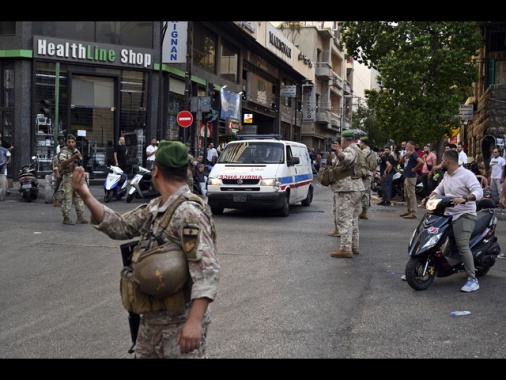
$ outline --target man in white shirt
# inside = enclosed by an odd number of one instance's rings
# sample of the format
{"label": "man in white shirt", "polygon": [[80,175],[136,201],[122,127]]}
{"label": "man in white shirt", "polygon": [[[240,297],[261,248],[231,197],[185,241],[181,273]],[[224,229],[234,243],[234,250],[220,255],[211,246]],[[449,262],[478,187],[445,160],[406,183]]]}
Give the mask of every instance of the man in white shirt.
{"label": "man in white shirt", "polygon": [[214,148],[214,144],[212,143],[210,143],[208,147],[207,154],[207,160],[208,165],[214,165],[213,161],[213,157],[215,156],[218,157],[218,154],[216,148]]}
{"label": "man in white shirt", "polygon": [[155,160],[155,154],[158,147],[156,138],[151,139],[151,143],[146,149],[147,160],[146,161],[147,169],[152,171]]}
{"label": "man in white shirt", "polygon": [[502,180],[503,169],[506,163],[503,157],[500,156],[499,148],[495,147],[492,152],[493,156],[489,164],[490,168],[490,174],[489,187],[491,191],[495,191],[500,195],[502,188],[501,184]]}
{"label": "man in white shirt", "polygon": [[457,150],[459,154],[459,164],[462,165],[467,168],[468,161],[468,157],[466,153],[464,152],[462,143],[458,143],[457,148]]}

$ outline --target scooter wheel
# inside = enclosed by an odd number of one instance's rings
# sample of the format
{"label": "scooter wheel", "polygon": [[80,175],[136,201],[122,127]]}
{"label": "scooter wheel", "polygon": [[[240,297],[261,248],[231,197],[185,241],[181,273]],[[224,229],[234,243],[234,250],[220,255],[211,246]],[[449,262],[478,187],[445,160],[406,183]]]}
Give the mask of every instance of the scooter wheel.
{"label": "scooter wheel", "polygon": [[113,191],[111,190],[107,190],[105,193],[104,198],[104,202],[107,203],[111,201],[113,196]]}
{"label": "scooter wheel", "polygon": [[126,200],[127,203],[131,203],[134,197],[134,194],[128,194]]}
{"label": "scooter wheel", "polygon": [[435,278],[437,271],[436,265],[433,260],[429,257],[411,257],[406,265],[405,272],[406,280],[411,287],[416,290],[425,290],[431,285]]}

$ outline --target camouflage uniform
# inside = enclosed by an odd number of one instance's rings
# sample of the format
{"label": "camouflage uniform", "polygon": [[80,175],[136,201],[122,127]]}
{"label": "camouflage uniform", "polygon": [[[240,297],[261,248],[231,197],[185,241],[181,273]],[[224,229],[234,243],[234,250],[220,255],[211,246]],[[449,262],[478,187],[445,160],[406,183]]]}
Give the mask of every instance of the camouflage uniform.
{"label": "camouflage uniform", "polygon": [[[84,205],[83,201],[77,193],[72,187],[71,183],[72,173],[74,169],[78,164],[75,160],[66,167],[62,167],[62,182],[59,190],[63,193],[62,198],[61,209],[64,220],[68,219],[71,209],[73,203],[75,206],[77,217],[77,221],[82,223],[84,219],[83,213],[84,209]],[[60,164],[74,155],[75,151],[70,150],[67,146],[62,148],[58,156]]]}
{"label": "camouflage uniform", "polygon": [[201,298],[215,299],[220,275],[220,265],[218,261],[216,248],[211,232],[214,225],[208,205],[205,213],[202,207],[194,202],[184,202],[176,209],[166,230],[162,232],[160,225],[166,211],[179,195],[189,192],[188,186],[182,186],[161,205],[161,197],[153,199],[148,204],[143,204],[125,214],[121,215],[104,205],[104,220],[98,226],[92,219],[92,224],[96,229],[105,233],[113,239],[124,240],[140,236],[141,240],[148,234],[160,235],[164,241],[170,240],[179,242],[184,252],[186,246],[183,231],[187,225],[200,229],[200,238],[197,242],[196,249],[197,260],[188,261],[189,271],[192,279],[191,292],[191,299],[186,304],[184,313],[171,317],[166,310],[142,314],[135,350],[135,358],[206,358],[206,340],[207,332],[211,319],[208,307],[202,323],[202,337],[200,347],[192,352],[184,355],[180,354],[179,347],[176,343],[177,333],[187,320],[191,306],[191,300]]}
{"label": "camouflage uniform", "polygon": [[[361,178],[353,179],[351,175],[332,183],[331,187],[334,193],[334,204],[339,205],[339,209],[334,214],[335,222],[339,231],[341,236],[340,241],[340,251],[353,251],[358,254],[359,244],[359,239],[358,216],[361,210],[361,200],[364,189],[364,184]],[[353,143],[342,151],[345,157],[339,164],[346,166],[354,165],[357,161],[358,154],[362,154],[356,144]]]}
{"label": "camouflage uniform", "polygon": [[189,188],[191,192],[194,192],[194,187],[193,172],[195,165],[195,161],[194,157],[190,154],[188,154],[188,164],[187,183]]}
{"label": "camouflage uniform", "polygon": [[[371,202],[370,204],[371,191],[372,173],[369,169],[368,171],[368,175],[362,179],[365,188],[361,199],[362,209],[361,215],[366,215],[368,209],[369,209]],[[363,154],[367,157],[370,154],[375,154],[375,153],[371,151],[370,147],[366,145],[364,149],[362,150]]]}

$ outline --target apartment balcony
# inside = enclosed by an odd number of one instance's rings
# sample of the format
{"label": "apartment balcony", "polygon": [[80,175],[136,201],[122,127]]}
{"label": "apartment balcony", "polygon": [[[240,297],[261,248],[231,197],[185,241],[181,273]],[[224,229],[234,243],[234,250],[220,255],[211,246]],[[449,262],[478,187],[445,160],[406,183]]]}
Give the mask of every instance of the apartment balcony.
{"label": "apartment balcony", "polygon": [[351,87],[349,82],[347,80],[343,82],[343,90],[346,95],[348,95],[352,93]]}
{"label": "apartment balcony", "polygon": [[318,79],[323,80],[330,80],[333,76],[332,72],[332,68],[329,63],[321,62],[317,62],[316,65],[316,69],[315,74]]}
{"label": "apartment balcony", "polygon": [[330,124],[331,120],[331,112],[327,110],[320,110],[316,112],[316,122],[320,124]]}

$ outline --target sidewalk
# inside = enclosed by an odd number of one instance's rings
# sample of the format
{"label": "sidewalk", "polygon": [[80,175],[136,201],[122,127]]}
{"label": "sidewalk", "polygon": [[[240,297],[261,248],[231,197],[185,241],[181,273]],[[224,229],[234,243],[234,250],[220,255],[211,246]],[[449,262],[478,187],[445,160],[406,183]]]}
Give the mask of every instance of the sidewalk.
{"label": "sidewalk", "polygon": [[[42,199],[46,203],[52,203],[52,198],[53,190],[51,187],[51,176],[49,175],[44,178],[38,178],[39,188],[39,195],[38,199]],[[89,185],[93,195],[101,197],[104,195],[104,183],[105,179],[89,179]],[[12,179],[8,179],[8,184],[7,191],[5,195],[5,199],[14,198],[21,198],[21,194],[19,190],[19,182],[13,182]]]}

